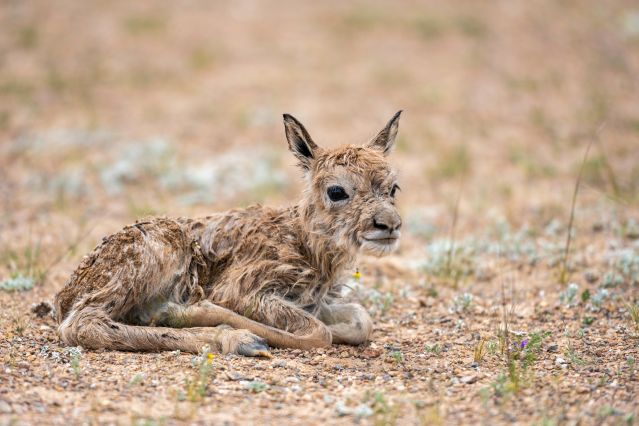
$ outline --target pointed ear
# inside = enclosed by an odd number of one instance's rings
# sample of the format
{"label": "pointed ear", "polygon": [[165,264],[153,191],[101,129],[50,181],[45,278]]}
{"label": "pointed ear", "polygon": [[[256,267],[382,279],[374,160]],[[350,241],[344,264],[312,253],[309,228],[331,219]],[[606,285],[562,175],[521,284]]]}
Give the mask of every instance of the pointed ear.
{"label": "pointed ear", "polygon": [[317,145],[313,141],[304,126],[294,117],[288,114],[283,115],[286,136],[288,141],[289,148],[294,155],[298,158],[301,167],[306,170],[309,170],[311,161],[317,153],[319,149]]}
{"label": "pointed ear", "polygon": [[400,110],[395,114],[384,128],[370,141],[365,146],[381,151],[384,155],[388,155],[392,150],[394,146],[397,133],[399,120],[402,110]]}

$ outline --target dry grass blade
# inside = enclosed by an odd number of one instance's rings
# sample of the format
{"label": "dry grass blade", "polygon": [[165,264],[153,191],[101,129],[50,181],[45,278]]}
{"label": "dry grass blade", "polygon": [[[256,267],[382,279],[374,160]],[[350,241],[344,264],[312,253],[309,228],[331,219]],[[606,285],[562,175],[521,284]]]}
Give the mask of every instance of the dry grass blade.
{"label": "dry grass blade", "polygon": [[[596,136],[590,139],[583,158],[575,185],[572,198],[570,213],[565,245],[562,259],[560,267],[559,280],[560,284],[566,284],[569,278],[568,263],[574,223],[574,216],[577,197],[583,174],[585,164],[588,158],[588,155],[592,145],[596,138]],[[597,135],[603,128],[603,124],[597,129]]]}
{"label": "dry grass blade", "polygon": [[453,285],[456,289],[460,278],[458,274],[453,272],[453,265],[455,245],[456,234],[459,212],[459,208],[461,199],[461,195],[464,187],[465,176],[463,173],[460,178],[459,188],[453,210],[453,217],[450,234],[450,246],[446,262],[445,271],[446,275],[453,280]]}

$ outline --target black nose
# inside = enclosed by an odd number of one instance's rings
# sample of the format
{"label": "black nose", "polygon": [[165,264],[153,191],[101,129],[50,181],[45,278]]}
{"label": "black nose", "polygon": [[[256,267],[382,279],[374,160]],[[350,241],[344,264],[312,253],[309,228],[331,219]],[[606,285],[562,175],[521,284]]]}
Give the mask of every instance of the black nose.
{"label": "black nose", "polygon": [[386,230],[390,233],[394,232],[395,230],[399,230],[402,224],[400,218],[388,218],[387,220],[383,220],[378,218],[373,218],[373,226],[377,229],[382,230]]}

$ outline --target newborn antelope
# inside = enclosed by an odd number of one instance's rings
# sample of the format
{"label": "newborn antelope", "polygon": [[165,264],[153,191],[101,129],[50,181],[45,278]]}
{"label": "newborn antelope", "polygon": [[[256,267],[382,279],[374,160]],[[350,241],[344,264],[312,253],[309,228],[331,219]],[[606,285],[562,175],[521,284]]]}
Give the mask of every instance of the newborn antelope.
{"label": "newborn antelope", "polygon": [[362,146],[349,145],[335,149],[320,149],[300,122],[290,115],[284,114],[284,125],[289,147],[304,171],[306,186],[300,203],[284,209],[256,206],[219,213],[199,219],[155,218],[138,222],[104,239],[81,263],[55,298],[60,337],[65,344],[114,350],[143,351],[179,350],[196,353],[206,344],[214,351],[252,356],[270,356],[268,346],[304,349],[329,346],[333,343],[357,345],[367,341],[372,329],[371,318],[363,307],[340,298],[342,275],[354,262],[359,252],[382,256],[397,249],[402,221],[395,207],[396,175],[385,159],[395,142],[401,110],[388,123],[371,141]]}

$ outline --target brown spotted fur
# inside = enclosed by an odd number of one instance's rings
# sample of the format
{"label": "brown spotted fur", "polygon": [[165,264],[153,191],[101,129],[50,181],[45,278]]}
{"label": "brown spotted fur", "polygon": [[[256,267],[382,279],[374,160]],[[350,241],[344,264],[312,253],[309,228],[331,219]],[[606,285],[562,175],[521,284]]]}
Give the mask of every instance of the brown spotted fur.
{"label": "brown spotted fur", "polygon": [[[384,129],[365,146],[347,146],[332,150],[321,149],[312,140],[303,126],[290,115],[283,116],[289,146],[305,172],[306,186],[302,199],[297,205],[282,209],[254,206],[196,219],[154,218],[138,222],[104,239],[80,264],[56,298],[60,338],[67,344],[95,348],[143,351],[177,350],[196,352],[208,343],[216,351],[268,356],[267,345],[305,349],[338,343],[359,344],[367,340],[372,329],[372,321],[363,307],[340,299],[340,278],[361,250],[381,256],[396,248],[401,223],[391,194],[396,178],[385,157],[393,146],[399,118],[398,112]],[[342,187],[350,195],[347,201],[331,202],[326,189],[335,185]]]}

